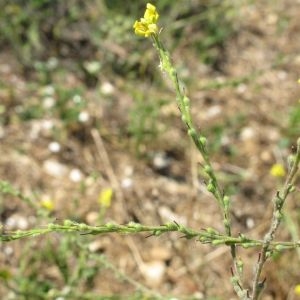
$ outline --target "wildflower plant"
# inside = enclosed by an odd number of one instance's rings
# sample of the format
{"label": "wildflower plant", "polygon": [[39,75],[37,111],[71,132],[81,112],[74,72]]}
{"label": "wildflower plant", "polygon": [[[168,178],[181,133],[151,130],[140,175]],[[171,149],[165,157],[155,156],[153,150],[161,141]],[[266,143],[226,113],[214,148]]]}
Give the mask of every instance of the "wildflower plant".
{"label": "wildflower plant", "polygon": [[[148,3],[143,17],[136,21],[133,26],[136,35],[151,39],[160,59],[159,67],[163,73],[167,75],[173,84],[176,95],[176,99],[183,123],[189,136],[202,156],[204,162],[202,167],[208,178],[206,185],[207,190],[217,202],[222,219],[224,230],[220,232],[213,228],[207,228],[199,230],[195,230],[186,226],[173,222],[155,226],[148,226],[133,222],[123,225],[110,223],[93,226],[69,220],[58,223],[51,223],[42,228],[37,228],[28,230],[8,231],[3,227],[0,236],[0,241],[8,242],[26,237],[32,237],[53,232],[66,233],[75,232],[86,235],[98,235],[110,233],[124,234],[133,234],[145,232],[150,236],[158,236],[171,232],[177,232],[187,239],[195,239],[201,243],[216,246],[224,245],[228,246],[232,259],[232,271],[231,281],[238,298],[244,300],[257,300],[262,295],[266,279],[261,276],[265,263],[271,256],[273,252],[296,248],[300,247],[300,241],[275,241],[275,235],[283,217],[283,207],[288,196],[297,189],[294,186],[300,162],[300,136],[298,139],[295,154],[289,157],[287,175],[284,185],[273,197],[273,213],[269,228],[262,239],[253,239],[241,233],[237,236],[233,235],[230,207],[231,201],[230,196],[226,194],[219,183],[217,176],[212,164],[206,136],[195,126],[190,110],[191,102],[173,64],[169,53],[164,46],[160,36],[161,30],[157,24],[159,16],[155,6]],[[254,247],[259,249],[257,262],[255,263],[251,289],[246,285],[243,278],[243,263],[238,256],[238,247],[249,248]],[[109,208],[113,194],[111,188],[102,192],[99,197],[99,202],[105,209]],[[282,165],[274,165],[270,171],[271,176],[283,177],[286,172]],[[0,182],[0,190],[2,194],[15,194],[19,196],[19,192],[15,192],[7,182]],[[299,294],[299,287],[295,286],[295,294]]]}
{"label": "wildflower plant", "polygon": [[[157,27],[157,23],[158,15],[154,6],[148,3],[144,18],[134,24],[135,33],[146,37],[150,36],[159,55],[161,70],[169,76],[175,88],[177,101],[183,123],[186,125],[188,134],[201,154],[205,163],[203,169],[209,178],[207,185],[207,189],[213,196],[216,199],[223,217],[223,223],[226,235],[232,237],[232,227],[229,209],[230,205],[230,197],[224,193],[219,184],[214,169],[213,169],[207,145],[207,138],[199,131],[197,131],[192,119],[190,112],[190,100],[178,77],[176,70],[173,65],[169,53],[164,47],[160,39],[159,31]],[[233,261],[232,278],[231,278],[233,286],[240,299],[258,299],[262,290],[265,282],[260,278],[262,269],[266,261],[270,256],[270,246],[273,240],[278,227],[282,219],[282,207],[288,195],[296,188],[293,186],[298,168],[300,157],[300,137],[297,143],[297,154],[293,157],[288,177],[284,186],[280,192],[279,190],[273,200],[274,204],[274,212],[270,228],[263,240],[258,261],[255,267],[252,289],[252,293],[244,286],[242,278],[243,272],[241,265],[241,261],[237,258],[237,244],[229,244],[231,254]],[[271,175],[280,177],[285,175],[285,171],[282,165],[275,164],[271,170]],[[154,13],[157,17],[146,19],[146,16],[150,15],[150,8],[153,15]],[[145,25],[144,30],[138,30],[142,23]],[[151,31],[149,26],[156,29]],[[213,244],[217,244],[216,240]]]}

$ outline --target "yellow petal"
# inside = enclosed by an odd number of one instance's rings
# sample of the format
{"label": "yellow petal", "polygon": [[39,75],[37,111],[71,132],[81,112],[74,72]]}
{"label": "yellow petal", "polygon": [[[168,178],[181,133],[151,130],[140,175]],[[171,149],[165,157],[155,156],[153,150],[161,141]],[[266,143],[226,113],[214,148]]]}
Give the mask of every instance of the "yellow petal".
{"label": "yellow petal", "polygon": [[144,15],[144,19],[146,19],[148,23],[156,23],[159,17],[159,15],[156,10],[156,7],[153,5],[149,3],[147,4],[147,8]]}
{"label": "yellow petal", "polygon": [[270,174],[275,177],[284,177],[286,174],[285,170],[283,166],[284,165],[279,164],[275,164],[271,167],[270,172]]}
{"label": "yellow petal", "polygon": [[146,37],[148,37],[153,34],[157,34],[158,30],[158,28],[156,24],[159,17],[159,15],[157,11],[155,6],[150,3],[147,3],[146,10],[144,14],[144,16],[142,19],[141,17],[139,21],[136,20],[133,26],[135,33],[135,34],[140,35]]}
{"label": "yellow petal", "polygon": [[98,200],[99,204],[106,208],[110,207],[113,194],[113,190],[110,188],[105,188],[100,192]]}
{"label": "yellow petal", "polygon": [[49,199],[45,198],[47,199],[43,199],[41,202],[41,206],[44,208],[49,211],[53,211],[54,209],[54,204],[53,200]]}

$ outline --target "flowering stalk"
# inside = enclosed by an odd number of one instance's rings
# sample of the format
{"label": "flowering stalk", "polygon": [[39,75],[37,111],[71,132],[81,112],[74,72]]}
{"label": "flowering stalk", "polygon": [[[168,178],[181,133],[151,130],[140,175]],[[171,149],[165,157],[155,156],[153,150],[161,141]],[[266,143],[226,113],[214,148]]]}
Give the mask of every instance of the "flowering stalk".
{"label": "flowering stalk", "polygon": [[[111,233],[128,234],[148,233],[147,237],[158,236],[171,232],[177,232],[182,234],[181,238],[194,239],[203,244],[210,244],[214,246],[218,246],[225,245],[229,246],[234,245],[238,245],[244,248],[261,247],[265,241],[252,239],[242,234],[240,234],[236,237],[225,235],[212,228],[208,228],[197,231],[185,226],[180,225],[175,222],[154,226],[149,226],[133,222],[123,225],[112,223],[108,223],[96,226],[92,226],[84,223],[80,223],[66,219],[62,224],[51,223],[42,228],[38,228],[26,230],[8,231],[4,227],[0,228],[0,241],[4,242],[8,242],[29,237],[34,237],[55,232],[70,233],[78,233],[82,235],[98,235]],[[285,242],[281,241],[275,242],[271,241],[269,245],[272,251],[282,251],[296,248],[300,248],[300,242]]]}
{"label": "flowering stalk", "polygon": [[[207,189],[214,197],[217,201],[223,216],[223,222],[226,234],[231,237],[231,223],[229,210],[230,202],[229,196],[224,194],[224,193],[220,187],[212,165],[207,147],[207,141],[206,137],[196,130],[190,111],[190,100],[186,94],[184,89],[181,84],[176,71],[172,63],[171,58],[168,52],[164,47],[159,37],[159,31],[157,26],[158,14],[155,7],[152,4],[148,3],[144,17],[134,23],[135,33],[145,37],[151,37],[155,47],[158,52],[160,60],[160,69],[167,74],[171,80],[174,86],[178,105],[183,123],[187,126],[187,133],[192,139],[197,148],[201,154],[205,162],[205,164],[203,168],[209,178],[207,185]],[[241,282],[241,269],[238,265],[238,261],[236,255],[236,248],[234,244],[230,246],[235,269],[235,274],[238,278],[238,288],[245,292]]]}
{"label": "flowering stalk", "polygon": [[[176,93],[176,97],[182,120],[187,127],[187,131],[205,161],[204,170],[209,178],[207,189],[214,197],[217,201],[222,212],[225,231],[228,239],[226,245],[230,246],[232,258],[233,258],[234,268],[231,279],[235,290],[239,298],[245,300],[257,300],[259,297],[264,286],[264,280],[260,282],[260,277],[263,266],[269,255],[276,231],[282,219],[282,208],[287,197],[294,189],[293,185],[300,161],[300,137],[297,146],[297,152],[293,160],[291,168],[287,179],[282,191],[278,192],[274,199],[274,211],[271,225],[269,230],[262,241],[261,252],[256,266],[252,288],[252,296],[247,289],[243,287],[242,278],[242,272],[243,268],[242,263],[236,256],[236,243],[229,242],[232,238],[230,217],[229,212],[230,199],[221,189],[218,182],[210,160],[210,156],[207,148],[206,139],[196,128],[193,122],[190,111],[190,100],[186,94],[184,89],[178,78],[176,70],[173,66],[169,53],[164,47],[159,37],[159,31],[156,23],[159,16],[155,8],[152,4],[148,3],[144,17],[134,23],[134,28],[136,34],[146,37],[151,37],[160,59],[160,69],[167,74],[173,83]],[[270,174],[284,176],[284,169],[275,166]],[[211,244],[218,244],[217,239]],[[283,246],[285,245],[282,244],[277,247]]]}

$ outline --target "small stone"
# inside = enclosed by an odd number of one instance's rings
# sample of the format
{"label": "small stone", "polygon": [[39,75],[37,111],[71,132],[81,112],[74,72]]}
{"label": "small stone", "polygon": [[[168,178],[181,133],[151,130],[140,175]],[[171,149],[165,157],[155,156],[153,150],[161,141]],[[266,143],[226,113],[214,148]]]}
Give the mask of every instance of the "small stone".
{"label": "small stone", "polygon": [[55,57],[50,57],[47,62],[47,67],[51,70],[55,69],[58,65],[59,62],[57,58]]}
{"label": "small stone", "polygon": [[266,22],[268,25],[275,25],[278,21],[278,15],[271,13],[267,15]]}
{"label": "small stone", "polygon": [[256,134],[255,130],[251,127],[245,127],[243,128],[242,129],[240,135],[240,139],[243,141],[249,140],[253,139],[256,135]]}
{"label": "small stone", "polygon": [[247,90],[247,86],[244,84],[239,84],[237,88],[237,93],[242,94]]}
{"label": "small stone", "polygon": [[61,148],[61,145],[57,142],[51,142],[48,146],[49,151],[53,153],[57,153],[60,152]]}
{"label": "small stone", "polygon": [[4,247],[3,251],[6,256],[11,256],[14,252],[13,248],[9,246],[5,246],[7,247]]}
{"label": "small stone", "polygon": [[90,117],[89,113],[87,111],[83,111],[79,113],[78,119],[81,123],[85,123],[89,121]]}
{"label": "small stone", "polygon": [[277,73],[278,79],[282,80],[286,80],[288,75],[287,72],[283,71],[280,71]]}
{"label": "small stone", "polygon": [[53,97],[47,96],[47,97],[43,99],[43,106],[45,109],[49,109],[52,108],[55,104],[55,99]]}
{"label": "small stone", "polygon": [[207,109],[207,111],[205,115],[206,119],[211,119],[216,117],[220,115],[222,111],[222,109],[220,105],[215,105]]}
{"label": "small stone", "polygon": [[101,93],[105,95],[109,95],[113,93],[115,88],[114,87],[111,83],[107,81],[108,82],[104,82],[101,86],[100,89]]}
{"label": "small stone", "polygon": [[127,189],[131,188],[133,184],[133,180],[130,178],[124,178],[121,182],[121,186],[122,188]]}
{"label": "small stone", "polygon": [[73,169],[70,171],[69,178],[70,180],[74,182],[78,182],[82,181],[83,177],[83,176],[82,172],[78,169]]}
{"label": "small stone", "polygon": [[51,120],[43,120],[42,124],[41,125],[43,130],[49,131],[49,130],[53,129],[54,125],[54,122]]}
{"label": "small stone", "polygon": [[90,225],[94,225],[98,222],[99,218],[99,213],[95,211],[93,211],[89,212],[86,216],[86,218],[85,218],[87,223]]}
{"label": "small stone", "polygon": [[45,161],[44,160],[43,167],[44,171],[49,175],[55,177],[61,178],[66,176],[68,171],[68,168],[64,165],[55,160],[50,159]]}
{"label": "small stone", "polygon": [[250,229],[254,228],[255,224],[254,220],[253,219],[253,218],[248,217],[246,220],[246,225],[248,229]]}
{"label": "small stone", "polygon": [[169,167],[171,162],[169,158],[167,156],[165,152],[157,152],[156,154],[155,152],[152,163],[154,168],[157,170],[161,170],[165,169]]}
{"label": "small stone", "polygon": [[131,166],[126,166],[124,170],[124,172],[125,176],[129,176],[128,177],[133,175],[134,171],[133,167]]}
{"label": "small stone", "polygon": [[18,214],[14,214],[7,218],[7,219],[5,223],[5,228],[8,230],[26,230],[28,227],[28,222],[26,218],[25,217]]}
{"label": "small stone", "polygon": [[90,251],[94,253],[97,252],[102,252],[104,249],[105,248],[102,241],[100,240],[96,240],[92,242],[88,245],[89,252]]}
{"label": "small stone", "polygon": [[165,263],[159,260],[155,260],[150,262],[144,263],[141,267],[141,271],[143,275],[147,281],[151,286],[156,286],[160,284],[161,284],[163,277],[165,273],[166,269]]}
{"label": "small stone", "polygon": [[88,61],[84,63],[84,67],[87,71],[89,73],[93,75],[95,75],[99,72],[101,68],[101,64],[97,61]]}

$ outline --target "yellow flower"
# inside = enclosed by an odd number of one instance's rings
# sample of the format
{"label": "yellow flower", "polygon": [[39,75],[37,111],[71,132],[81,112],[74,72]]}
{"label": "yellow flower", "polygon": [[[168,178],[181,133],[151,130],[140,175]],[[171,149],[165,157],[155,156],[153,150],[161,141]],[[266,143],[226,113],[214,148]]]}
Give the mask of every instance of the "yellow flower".
{"label": "yellow flower", "polygon": [[140,21],[135,21],[133,27],[135,31],[135,34],[140,35],[146,37],[148,37],[153,34],[157,34],[158,30],[158,28],[156,24],[159,17],[159,15],[157,11],[155,6],[149,3],[147,3],[146,10],[143,18],[140,18]]}
{"label": "yellow flower", "polygon": [[54,210],[54,202],[50,199],[46,198],[41,201],[41,206],[47,210],[51,212],[52,211]]}
{"label": "yellow flower", "polygon": [[297,284],[294,289],[294,291],[295,295],[300,296],[300,284]]}
{"label": "yellow flower", "polygon": [[149,37],[152,34],[156,34],[158,30],[158,29],[156,24],[150,24],[140,21],[135,21],[134,27],[135,31],[135,34],[140,35],[145,37]]}
{"label": "yellow flower", "polygon": [[270,170],[270,174],[275,177],[284,177],[286,174],[285,170],[282,164],[278,164],[278,163],[272,166]]}
{"label": "yellow flower", "polygon": [[104,188],[100,193],[98,199],[99,204],[104,207],[108,208],[110,207],[113,194],[113,190],[110,188]]}
{"label": "yellow flower", "polygon": [[158,11],[157,13],[156,8],[154,5],[153,5],[149,3],[147,3],[146,10],[144,15],[144,19],[149,23],[156,24],[159,17]]}

